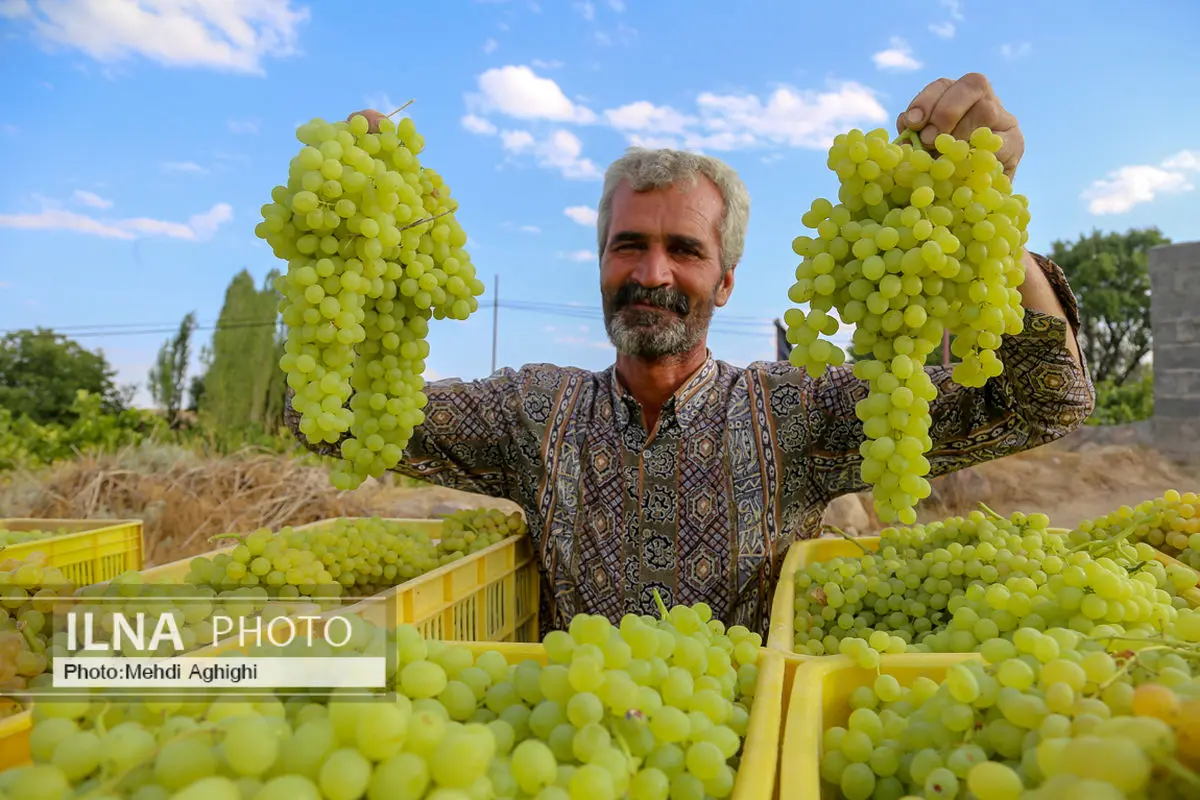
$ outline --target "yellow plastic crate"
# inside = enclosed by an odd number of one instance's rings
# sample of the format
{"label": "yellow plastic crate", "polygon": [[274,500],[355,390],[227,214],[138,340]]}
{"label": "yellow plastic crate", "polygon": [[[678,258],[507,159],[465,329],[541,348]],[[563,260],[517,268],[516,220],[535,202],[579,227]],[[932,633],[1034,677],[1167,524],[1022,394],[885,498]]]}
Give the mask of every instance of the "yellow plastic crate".
{"label": "yellow plastic crate", "polygon": [[[773,800],[779,759],[785,684],[785,656],[763,648],[760,653],[758,678],[740,765],[732,794],[732,800]],[[0,721],[0,771],[30,763],[29,738],[33,719],[29,712]],[[511,665],[532,659],[545,665],[547,658],[542,645],[525,643],[461,642],[463,646],[478,654],[487,651],[501,652]]]}
{"label": "yellow plastic crate", "polygon": [[[880,537],[857,537],[852,540],[830,537],[801,541],[791,545],[786,555],[772,601],[771,625],[768,632],[767,647],[804,659],[813,658],[828,658],[795,654],[794,650],[795,590],[795,575],[810,564],[830,561],[835,558],[853,558],[863,555],[863,548],[874,553],[879,549]],[[1200,589],[1193,588],[1178,592],[1192,608],[1200,608]],[[1175,565],[1187,569],[1192,569],[1180,561],[1156,550],[1154,558],[1165,565]],[[1062,528],[1050,528],[1051,532],[1065,536],[1070,531]]]}
{"label": "yellow plastic crate", "polygon": [[20,766],[30,761],[29,739],[32,727],[32,718],[30,712],[25,712],[0,720],[0,772]]}
{"label": "yellow plastic crate", "polygon": [[831,800],[839,796],[835,789],[820,779],[819,771],[823,735],[828,728],[846,725],[851,711],[849,699],[856,688],[872,685],[878,673],[894,675],[902,686],[907,686],[920,676],[940,681],[951,665],[979,658],[978,654],[903,654],[883,657],[878,671],[860,667],[849,656],[834,656],[808,659],[798,663],[787,687],[786,714],[782,736],[778,800]]}
{"label": "yellow plastic crate", "polygon": [[[517,642],[538,642],[539,578],[529,536],[513,536],[471,555],[412,579],[368,600],[364,600],[329,613],[364,615],[376,624],[413,624],[426,638],[458,641]],[[182,581],[194,556],[142,571],[145,579]],[[435,541],[441,530],[442,519],[388,519],[387,521],[425,530]],[[395,618],[387,621],[378,615],[383,608],[396,608]],[[322,520],[296,528],[311,529],[333,524],[334,520]],[[207,557],[231,551],[236,544],[203,554]]]}
{"label": "yellow plastic crate", "polygon": [[94,520],[17,518],[13,519],[0,519],[0,528],[18,531],[61,529],[71,532],[62,535],[0,548],[0,560],[9,558],[24,559],[34,552],[46,554],[49,564],[61,570],[68,579],[80,587],[106,581],[128,570],[140,570],[144,562],[143,524],[141,520]]}

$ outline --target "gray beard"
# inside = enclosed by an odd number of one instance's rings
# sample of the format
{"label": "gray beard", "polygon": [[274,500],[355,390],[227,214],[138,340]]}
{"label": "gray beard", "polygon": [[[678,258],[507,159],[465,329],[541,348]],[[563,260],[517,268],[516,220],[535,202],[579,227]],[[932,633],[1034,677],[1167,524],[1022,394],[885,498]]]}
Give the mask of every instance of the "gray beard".
{"label": "gray beard", "polygon": [[605,315],[605,326],[609,339],[618,352],[634,357],[651,359],[683,354],[697,347],[703,340],[713,308],[709,303],[705,308],[696,308],[685,318],[664,310],[648,310],[628,308]]}

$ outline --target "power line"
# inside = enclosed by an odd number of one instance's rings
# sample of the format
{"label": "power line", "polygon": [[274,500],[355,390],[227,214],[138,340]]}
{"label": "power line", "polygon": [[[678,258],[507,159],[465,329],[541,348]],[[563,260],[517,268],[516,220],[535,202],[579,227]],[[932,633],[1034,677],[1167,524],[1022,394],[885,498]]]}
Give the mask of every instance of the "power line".
{"label": "power line", "polygon": [[[55,333],[70,333],[71,338],[83,338],[173,334],[179,330],[179,324],[161,323],[97,323],[88,325],[75,325],[47,328]],[[603,311],[598,308],[569,304],[542,303],[526,301],[503,301],[496,298],[491,309],[481,305],[476,313],[491,311],[496,314],[498,307],[514,311],[596,321],[603,321]],[[710,329],[713,333],[736,336],[765,336],[772,332],[773,320],[759,318],[715,315]],[[243,320],[197,324],[193,330],[205,331],[278,326],[282,323],[277,317],[272,320]],[[0,335],[15,333],[20,329],[0,330]]]}

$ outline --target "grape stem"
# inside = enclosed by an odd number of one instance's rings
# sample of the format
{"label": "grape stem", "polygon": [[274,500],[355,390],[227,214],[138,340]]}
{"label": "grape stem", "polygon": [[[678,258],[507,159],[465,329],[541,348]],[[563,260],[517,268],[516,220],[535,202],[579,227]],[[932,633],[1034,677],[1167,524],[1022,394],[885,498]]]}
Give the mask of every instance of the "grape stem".
{"label": "grape stem", "polygon": [[978,505],[983,512],[994,519],[999,520],[1004,520],[1005,518],[986,504],[981,501]]}
{"label": "grape stem", "polygon": [[210,541],[215,541],[232,538],[237,540],[239,544],[246,545],[246,539],[244,535],[239,533],[223,533],[210,537]]}
{"label": "grape stem", "polygon": [[415,98],[410,100],[386,116],[390,118],[394,116],[402,111],[411,105],[415,102]]}
{"label": "grape stem", "polygon": [[658,590],[654,588],[653,595],[655,603],[660,612],[662,618],[665,619],[668,617],[668,610]]}
{"label": "grape stem", "polygon": [[433,216],[410,223],[398,229],[402,232],[417,226],[435,221],[440,218],[453,213],[455,209],[449,209]]}
{"label": "grape stem", "polygon": [[897,137],[892,144],[902,144],[907,141],[910,142],[914,149],[925,150],[924,146],[920,139],[919,135],[915,130],[907,129]]}
{"label": "grape stem", "polygon": [[1194,772],[1186,767],[1173,757],[1166,756],[1158,760],[1166,769],[1177,777],[1194,786],[1200,787],[1200,777]]}
{"label": "grape stem", "polygon": [[838,527],[831,525],[822,525],[822,530],[827,530],[837,534],[844,539],[853,543],[862,551],[864,555],[871,555],[871,551],[866,548],[863,544]]}

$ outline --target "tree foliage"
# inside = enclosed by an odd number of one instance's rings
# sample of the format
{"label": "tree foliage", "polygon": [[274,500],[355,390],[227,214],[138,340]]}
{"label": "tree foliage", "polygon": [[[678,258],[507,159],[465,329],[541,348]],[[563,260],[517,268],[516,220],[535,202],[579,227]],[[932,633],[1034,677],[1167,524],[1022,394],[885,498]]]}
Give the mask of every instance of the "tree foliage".
{"label": "tree foliage", "polygon": [[1087,420],[1088,425],[1121,425],[1148,419],[1153,416],[1154,403],[1153,382],[1153,374],[1151,370],[1145,369],[1122,384],[1118,385],[1108,382],[1096,383],[1096,399],[1094,412]]}
{"label": "tree foliage", "polygon": [[184,317],[177,334],[164,342],[158,353],[155,365],[150,370],[148,384],[153,401],[166,412],[166,418],[171,427],[177,427],[187,387],[186,381],[188,365],[191,355],[191,338],[197,324],[194,311]]}
{"label": "tree foliage", "polygon": [[283,337],[278,322],[279,296],[273,285],[278,273],[272,270],[261,289],[256,286],[250,274],[243,269],[230,283],[207,356],[208,363],[198,404],[201,412],[217,428],[228,429],[274,431],[282,422],[285,388],[284,376],[278,364],[283,351]]}
{"label": "tree foliage", "polygon": [[152,413],[130,408],[112,410],[100,396],[78,389],[69,408],[70,423],[55,422],[39,423],[26,414],[15,414],[7,408],[0,407],[0,472],[18,468],[35,468],[73,457],[81,453],[115,449],[140,442],[164,432],[165,422]]}
{"label": "tree foliage", "polygon": [[13,417],[27,416],[33,423],[69,425],[78,418],[79,411],[75,406],[78,391],[83,391],[96,397],[103,408],[115,412],[123,409],[122,397],[115,383],[115,372],[102,353],[89,351],[74,341],[50,329],[13,331],[0,339],[0,407],[9,410]]}
{"label": "tree foliage", "polygon": [[1120,386],[1132,377],[1152,347],[1150,305],[1149,252],[1152,247],[1171,243],[1156,227],[1104,234],[1096,230],[1074,242],[1054,241],[1049,255],[1063,270],[1077,296],[1080,314],[1079,338],[1082,351],[1095,383]]}

